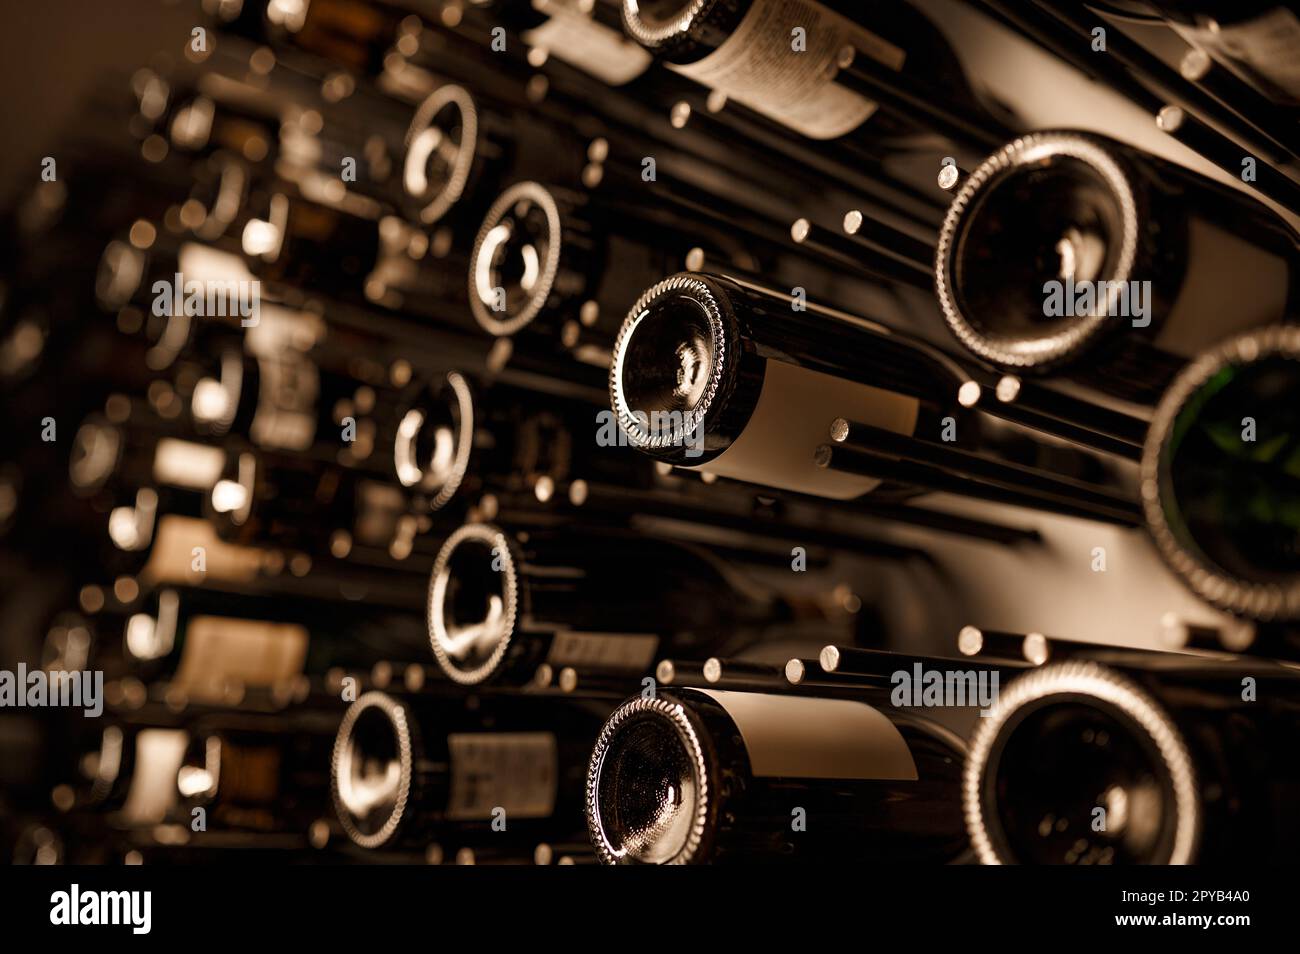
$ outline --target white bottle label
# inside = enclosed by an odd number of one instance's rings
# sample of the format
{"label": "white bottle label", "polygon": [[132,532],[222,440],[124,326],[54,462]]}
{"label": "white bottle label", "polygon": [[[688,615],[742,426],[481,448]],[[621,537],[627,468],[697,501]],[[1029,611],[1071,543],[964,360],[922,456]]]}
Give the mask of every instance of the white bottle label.
{"label": "white bottle label", "polygon": [[229,686],[268,687],[282,683],[303,672],[309,644],[309,632],[301,625],[230,617],[195,616],[187,624],[181,658],[172,684],[197,701],[220,701]]}
{"label": "white bottle label", "polygon": [[775,488],[843,500],[859,497],[876,489],[881,480],[818,467],[813,456],[820,445],[830,443],[830,424],[838,417],[904,434],[913,434],[920,404],[914,398],[771,359],[766,362],[762,387],[754,409],[742,433],[726,450],[699,468],[719,476],[763,484]]}
{"label": "white bottle label", "polygon": [[698,689],[722,706],[740,731],[755,777],[864,779],[869,780],[915,780],[919,777],[909,747],[891,720],[872,706],[858,701],[704,689]]}
{"label": "white bottle label", "polygon": [[550,54],[611,86],[624,85],[644,73],[652,61],[651,55],[629,38],[595,21],[589,13],[581,13],[575,0],[547,0],[533,3],[540,12],[553,14],[545,23],[520,35],[529,46],[544,49]]}
{"label": "white bottle label", "polygon": [[[867,121],[878,104],[834,82],[838,52],[848,45],[892,69],[901,70],[905,57],[904,51],[840,15],[807,0],[755,0],[735,31],[721,46],[698,62],[671,68],[812,139],[832,139],[846,134]],[[792,30],[798,26],[806,30],[806,49],[792,50]]]}
{"label": "white bottle label", "polygon": [[449,819],[491,819],[496,808],[505,809],[507,827],[511,818],[545,818],[552,814],[556,802],[558,753],[555,736],[547,732],[525,733],[491,733],[455,733],[448,737],[451,772],[451,783],[447,813]]}

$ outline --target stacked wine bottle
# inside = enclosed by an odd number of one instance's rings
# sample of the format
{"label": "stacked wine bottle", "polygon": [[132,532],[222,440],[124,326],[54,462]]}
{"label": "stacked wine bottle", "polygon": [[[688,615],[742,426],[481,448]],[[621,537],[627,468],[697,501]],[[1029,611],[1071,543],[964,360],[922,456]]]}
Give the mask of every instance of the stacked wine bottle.
{"label": "stacked wine bottle", "polygon": [[[1095,18],[1113,30],[1114,63],[1090,70],[1177,149],[1161,150],[1092,128],[1042,125],[988,82],[934,3],[859,4],[830,0],[194,0],[194,29],[149,65],[119,64],[4,220],[0,272],[0,553],[6,635],[0,645],[0,850],[14,863],[750,864],[839,860],[923,864],[1156,864],[1292,858],[1300,715],[1300,185],[1290,174],[1297,89],[1281,35],[1300,27],[1289,5],[1141,4],[1142,14],[991,2],[958,5],[1000,41],[1069,63]],[[1153,621],[1082,580],[1128,572],[1166,608]],[[1137,20],[1187,46],[1176,69],[1121,28]]]}

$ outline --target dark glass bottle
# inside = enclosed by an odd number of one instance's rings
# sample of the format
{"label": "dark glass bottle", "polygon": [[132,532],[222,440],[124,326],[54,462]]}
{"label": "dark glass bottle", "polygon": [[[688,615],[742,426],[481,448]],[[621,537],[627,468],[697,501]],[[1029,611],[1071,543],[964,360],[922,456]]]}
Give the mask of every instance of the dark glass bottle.
{"label": "dark glass bottle", "polygon": [[643,459],[600,446],[590,438],[601,409],[584,401],[545,394],[500,382],[480,387],[454,370],[429,382],[413,396],[399,423],[394,444],[394,462],[398,480],[417,498],[416,509],[438,511],[456,498],[469,499],[486,492],[533,494],[541,503],[573,481],[605,482],[631,490],[645,486],[653,479]]}
{"label": "dark glass bottle", "polygon": [[1260,203],[1176,165],[1095,134],[1048,131],[1023,136],[992,155],[973,171],[953,200],[941,231],[936,256],[936,288],[946,321],[956,338],[975,355],[1015,374],[1056,372],[1118,399],[1153,405],[1179,367],[1205,347],[1231,334],[1283,319],[1298,295],[1296,240],[1286,224]]}
{"label": "dark glass bottle", "polygon": [[963,860],[968,848],[959,806],[963,746],[959,738],[923,719],[891,715],[858,700],[699,689],[676,689],[626,701],[605,723],[591,757],[587,790],[587,822],[598,856],[605,864],[668,864],[817,862],[833,859],[920,864]]}
{"label": "dark glass bottle", "polygon": [[512,158],[517,135],[511,111],[488,97],[477,95],[464,85],[444,81],[428,92],[416,109],[408,129],[401,172],[403,189],[414,212],[413,218],[426,227],[446,223],[467,240],[480,223],[488,202],[499,187]]}
{"label": "dark glass bottle", "polygon": [[950,407],[965,373],[937,350],[897,335],[869,320],[807,302],[805,308],[786,295],[730,277],[682,272],[649,287],[628,313],[616,343],[609,379],[611,404],[623,434],[633,447],[676,466],[698,467],[723,476],[835,499],[851,499],[877,489],[881,481],[817,467],[814,457],[838,417],[900,434],[940,438],[942,410]]}
{"label": "dark glass bottle", "polygon": [[1204,353],[1177,377],[1157,409],[1142,458],[1143,502],[1148,526],[1165,560],[1197,594],[1222,608],[1257,619],[1300,619],[1300,378],[1300,328],[1270,327],[1228,340]]}
{"label": "dark glass bottle", "polygon": [[369,604],[336,590],[313,589],[308,581],[289,585],[231,588],[177,583],[148,589],[130,605],[114,605],[94,615],[90,665],[116,677],[127,675],[146,680],[162,680],[195,701],[229,700],[229,693],[253,689],[276,691],[292,690],[303,675],[319,678],[332,669],[367,672],[378,661],[413,662],[427,657],[427,640],[418,614],[378,602]]}
{"label": "dark glass bottle", "polygon": [[540,837],[571,840],[582,831],[582,805],[586,760],[607,709],[548,699],[499,696],[479,698],[471,710],[462,698],[419,695],[400,697],[372,691],[361,696],[346,712],[333,751],[331,792],[336,813],[348,837],[364,848],[422,848],[450,833],[494,844],[535,844]]}
{"label": "dark glass bottle", "polygon": [[[794,3],[787,0],[623,0],[623,15],[626,32],[676,72],[720,91],[741,104],[807,137],[824,140],[862,134],[881,147],[904,149],[922,144],[930,133],[902,111],[878,110],[879,104],[835,80],[846,47],[904,81],[919,80],[927,87],[943,90],[949,101],[973,108],[975,100],[958,60],[941,33],[920,13],[907,3],[877,4],[868,10],[849,2]],[[792,28],[804,28],[804,49],[796,49]]]}
{"label": "dark glass bottle", "polygon": [[207,831],[285,832],[305,835],[312,824],[330,815],[329,768],[332,749],[342,713],[339,709],[291,709],[275,714],[226,714],[203,717],[187,727],[190,739],[177,775],[178,814],[185,824],[194,821],[194,809],[203,808]]}
{"label": "dark glass bottle", "polygon": [[488,524],[466,524],[447,538],[433,568],[428,591],[429,636],[438,666],[455,682],[474,685],[496,677],[509,681],[528,680],[542,663],[628,677],[648,673],[655,659],[666,654],[691,658],[755,640],[763,630],[790,619],[795,609],[776,593],[759,587],[703,548],[619,530],[541,530],[511,534]]}
{"label": "dark glass bottle", "polygon": [[475,318],[484,329],[495,336],[513,336],[527,329],[534,340],[540,337],[554,348],[563,346],[600,368],[607,366],[609,348],[625,313],[627,288],[643,287],[686,264],[690,250],[703,247],[710,260],[735,264],[747,271],[756,269],[755,242],[725,237],[703,202],[689,207],[679,202],[673,219],[665,217],[665,205],[688,189],[684,183],[650,183],[644,190],[614,189],[586,192],[526,180],[510,187],[492,204],[478,232],[470,262],[469,299]]}
{"label": "dark glass bottle", "polygon": [[244,203],[229,229],[238,238],[252,274],[279,293],[292,294],[292,289],[311,289],[314,293],[355,301],[364,301],[364,279],[376,266],[380,257],[380,236],[377,215],[369,212],[359,214],[334,205],[312,201],[281,180],[250,180]]}
{"label": "dark glass bottle", "polygon": [[652,61],[622,30],[618,3],[610,0],[582,3],[577,0],[468,0],[468,6],[484,24],[501,25],[515,33],[530,47],[542,49],[551,55],[609,85],[622,85],[633,81],[648,69]]}
{"label": "dark glass bottle", "polygon": [[1294,855],[1300,834],[1293,806],[1300,789],[1300,775],[1290,754],[1300,718],[1294,674],[1270,663],[1195,659],[1172,655],[1127,656],[1118,651],[1089,660],[1052,663],[1020,676],[1004,689],[990,717],[979,720],[965,771],[964,802],[973,845],[984,863],[1061,864],[1175,864],[1224,862],[1247,857],[1258,863],[1283,863]]}
{"label": "dark glass bottle", "polygon": [[[423,576],[432,562],[434,545],[429,533],[436,526],[428,516],[422,522],[410,514],[407,500],[390,477],[298,455],[234,447],[223,453],[224,467],[220,477],[203,496],[203,515],[222,539],[245,546],[278,548],[313,558],[313,573],[333,568],[347,576],[347,563],[331,563],[331,557],[390,574],[394,583],[403,575]],[[442,520],[435,528],[448,533],[456,525]],[[407,563],[414,552],[419,557]]]}
{"label": "dark glass bottle", "polygon": [[1192,45],[1202,50],[1275,103],[1300,108],[1300,72],[1296,65],[1296,52],[1300,47],[1300,6],[1282,0],[1155,0],[1154,5],[1167,19],[1175,31]]}
{"label": "dark glass bottle", "polygon": [[409,14],[399,6],[367,3],[356,0],[245,0],[241,3],[217,5],[216,23],[223,29],[257,42],[269,44],[278,51],[300,50],[358,73],[377,73]]}

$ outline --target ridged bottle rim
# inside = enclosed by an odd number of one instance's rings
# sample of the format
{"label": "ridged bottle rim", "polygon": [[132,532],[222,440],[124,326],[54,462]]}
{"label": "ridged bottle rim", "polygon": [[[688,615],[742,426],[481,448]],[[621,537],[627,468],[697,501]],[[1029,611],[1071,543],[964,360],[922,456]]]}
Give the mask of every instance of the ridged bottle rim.
{"label": "ridged bottle rim", "polygon": [[608,837],[599,807],[600,786],[605,759],[614,741],[628,720],[645,715],[663,719],[673,727],[689,758],[696,783],[695,803],[692,807],[690,828],[684,846],[665,864],[680,865],[692,863],[702,843],[709,813],[710,793],[708,765],[699,736],[681,703],[660,698],[638,697],[625,702],[611,714],[600,731],[589,762],[586,791],[586,815],[589,832],[600,861],[607,865],[620,865],[623,855]]}
{"label": "ridged bottle rim", "polygon": [[[630,309],[617,335],[613,349],[609,382],[611,405],[622,431],[634,447],[651,450],[677,446],[682,436],[699,433],[728,372],[730,360],[726,340],[726,328],[721,307],[709,284],[700,277],[689,273],[679,273],[657,283],[643,293]],[[656,434],[641,425],[634,413],[643,410],[630,408],[623,382],[628,348],[637,330],[649,314],[649,306],[664,295],[684,293],[699,305],[708,323],[711,358],[708,378],[703,394],[683,420],[680,434]]]}
{"label": "ridged bottle rim", "polygon": [[462,133],[446,184],[419,209],[419,220],[427,226],[439,221],[463,197],[477,152],[478,134],[478,115],[473,96],[463,87],[449,82],[430,93],[415,111],[405,138],[406,151],[403,162],[402,185],[406,194],[416,201],[424,201],[426,196],[413,194],[409,182],[414,154],[411,149],[416,138],[429,127],[436,115],[445,107],[452,106],[458,111]]}
{"label": "ridged bottle rim", "polygon": [[[491,205],[476,236],[470,259],[468,285],[471,312],[480,326],[494,336],[507,337],[516,333],[535,320],[546,304],[558,273],[563,244],[562,221],[557,201],[549,189],[536,181],[522,181],[506,189]],[[545,214],[548,244],[545,261],[539,263],[538,276],[523,308],[512,318],[501,320],[488,307],[479,294],[480,281],[490,264],[485,258],[486,247],[503,217],[521,200],[533,201]]]}
{"label": "ridged bottle rim", "polygon": [[714,0],[690,0],[677,16],[657,27],[652,27],[642,19],[639,7],[639,0],[623,0],[622,9],[622,18],[624,27],[629,36],[643,46],[653,49],[671,40],[686,35],[696,19]]}
{"label": "ridged bottle rim", "polygon": [[427,491],[436,486],[438,490],[429,503],[431,509],[440,510],[453,499],[464,479],[469,467],[476,423],[473,395],[465,377],[455,370],[445,375],[445,383],[455,401],[459,422],[455,438],[455,449],[451,467],[440,483],[430,483],[429,475],[416,458],[416,445],[420,429],[427,420],[417,407],[408,409],[401,418],[394,441],[394,466],[399,482],[405,486]]}
{"label": "ridged bottle rim", "polygon": [[[518,613],[518,569],[513,545],[501,529],[490,524],[472,523],[463,525],[450,535],[439,550],[431,572],[427,606],[427,623],[432,651],[439,668],[453,681],[463,685],[475,685],[483,682],[495,673],[512,641]],[[503,609],[500,638],[486,661],[471,669],[460,668],[447,653],[444,644],[449,640],[444,613],[447,588],[450,582],[450,562],[457,548],[467,541],[481,543],[488,546],[500,563]]]}
{"label": "ridged bottle rim", "polygon": [[[338,819],[345,832],[353,842],[364,848],[379,848],[391,840],[404,820],[414,778],[414,746],[406,707],[392,696],[378,691],[370,691],[359,697],[346,711],[337,733],[331,761],[331,799]],[[358,719],[369,710],[377,710],[385,716],[393,730],[398,750],[399,776],[397,793],[391,814],[378,831],[371,834],[362,833],[352,820],[350,812],[343,803],[339,788],[340,773],[348,767],[342,764],[348,756],[346,748]]]}
{"label": "ridged bottle rim", "polygon": [[1140,490],[1146,524],[1163,559],[1197,595],[1223,610],[1257,619],[1300,618],[1300,577],[1288,585],[1249,581],[1228,573],[1179,538],[1169,523],[1164,504],[1168,488],[1169,469],[1166,455],[1178,415],[1189,399],[1215,375],[1229,365],[1250,364],[1262,358],[1277,356],[1300,360],[1300,327],[1270,326],[1223,341],[1202,354],[1179,372],[1162,397],[1149,426],[1140,464]]}
{"label": "ridged bottle rim", "polygon": [[1035,707],[1054,697],[1091,699],[1117,710],[1152,741],[1172,782],[1174,797],[1174,838],[1167,864],[1187,864],[1193,862],[1200,842],[1201,810],[1194,765],[1182,735],[1164,708],[1136,683],[1113,668],[1090,661],[1071,661],[1047,664],[1014,679],[985,718],[981,718],[972,739],[963,775],[962,790],[963,809],[970,838],[981,863],[991,865],[1016,863],[1016,859],[1002,856],[995,844],[984,809],[991,755],[1006,741],[1002,731],[1012,717],[1027,707]]}
{"label": "ridged bottle rim", "polygon": [[1115,320],[1104,314],[1079,317],[1055,335],[1019,346],[985,336],[960,309],[953,288],[956,250],[968,225],[967,210],[1008,176],[1056,157],[1068,157],[1084,162],[1103,178],[1118,203],[1122,222],[1119,258],[1114,275],[1106,278],[1109,283],[1128,283],[1135,269],[1140,245],[1138,199],[1130,177],[1121,162],[1095,138],[1083,134],[1053,131],[1032,133],[1018,138],[991,155],[973,170],[953,200],[945,216],[936,247],[935,272],[936,292],[944,319],[952,333],[973,354],[996,365],[1015,369],[1040,368],[1073,358],[1104,330],[1107,322]]}

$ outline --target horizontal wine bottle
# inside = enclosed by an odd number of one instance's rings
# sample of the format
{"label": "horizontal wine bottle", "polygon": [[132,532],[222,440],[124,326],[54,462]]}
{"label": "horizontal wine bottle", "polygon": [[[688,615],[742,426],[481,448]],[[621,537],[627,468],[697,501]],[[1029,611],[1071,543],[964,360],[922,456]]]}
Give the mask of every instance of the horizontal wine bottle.
{"label": "horizontal wine bottle", "polygon": [[854,859],[917,864],[960,861],[968,850],[959,804],[963,746],[959,738],[924,720],[888,714],[863,701],[708,689],[676,689],[626,701],[608,719],[592,752],[587,784],[587,819],[593,845],[604,864],[673,864],[807,862]]}
{"label": "horizontal wine bottle", "polygon": [[394,463],[398,480],[424,503],[416,510],[438,511],[458,496],[469,500],[480,493],[533,493],[541,503],[573,480],[604,481],[630,489],[647,485],[653,476],[635,455],[612,453],[585,437],[596,425],[598,407],[582,401],[554,396],[497,382],[485,387],[475,385],[464,375],[453,370],[432,380],[413,396],[399,423],[394,444]]}
{"label": "horizontal wine bottle", "polygon": [[191,439],[184,430],[137,413],[123,420],[112,421],[103,414],[91,415],[77,428],[69,468],[69,484],[72,496],[79,499],[81,506],[71,505],[61,488],[45,491],[53,506],[62,508],[62,513],[51,517],[47,526],[105,535],[101,542],[111,541],[120,553],[100,558],[106,571],[139,572],[153,544],[157,522],[164,513],[198,518],[203,512],[204,497],[220,477],[224,452],[211,444]]}
{"label": "horizontal wine bottle", "polygon": [[1046,130],[1021,137],[987,158],[968,177],[951,204],[940,234],[936,255],[936,288],[945,320],[958,341],[976,356],[1014,373],[1057,373],[1121,400],[1153,406],[1177,370],[1202,349],[1231,334],[1284,319],[1300,292],[1295,234],[1270,210],[1243,194],[1129,146],[1091,133]]}
{"label": "horizontal wine bottle", "polygon": [[[974,99],[959,62],[941,33],[917,9],[900,2],[866,9],[846,2],[792,2],[788,0],[623,0],[624,26],[629,35],[678,73],[726,94],[731,99],[802,135],[819,140],[837,139],[860,131],[884,147],[896,150],[923,144],[928,132],[911,114],[880,110],[879,103],[835,80],[846,47],[856,57],[867,58],[900,79],[918,79],[956,102],[973,105]],[[792,37],[792,27],[803,28],[803,48]]]}
{"label": "horizontal wine bottle", "polygon": [[1274,664],[1153,655],[1140,660],[1116,651],[1112,665],[1100,650],[1090,660],[1050,663],[1018,677],[1005,688],[989,717],[981,720],[973,737],[963,785],[965,811],[973,845],[985,864],[1189,864],[1244,860],[1283,863],[1293,855],[1300,838],[1292,808],[1300,783],[1295,761],[1287,756],[1299,727],[1295,675]]}
{"label": "horizontal wine bottle", "polygon": [[1295,445],[1300,428],[1300,328],[1273,326],[1230,339],[1206,351],[1176,378],[1155,413],[1142,460],[1142,495],[1147,524],[1162,556],[1191,589],[1220,608],[1260,620],[1300,620],[1300,452]]}
{"label": "horizontal wine bottle", "polygon": [[458,232],[470,233],[478,227],[491,196],[499,189],[507,170],[515,160],[515,149],[519,136],[510,110],[458,83],[442,82],[428,92],[416,109],[408,128],[401,172],[403,188],[414,209],[414,219],[426,227],[446,223]]}
{"label": "horizontal wine bottle", "polygon": [[[483,329],[496,336],[512,336],[526,330],[556,347],[586,338],[595,341],[598,353],[593,362],[603,367],[611,341],[624,314],[627,287],[642,287],[687,262],[689,253],[718,231],[699,214],[683,207],[673,221],[665,221],[662,204],[673,199],[674,185],[649,182],[644,190],[587,193],[526,180],[507,188],[490,207],[476,238],[470,264],[469,295],[472,312]],[[730,263],[746,249],[733,247],[719,253],[713,244],[714,259]]]}
{"label": "horizontal wine bottle", "polygon": [[203,809],[206,830],[307,833],[311,826],[332,813],[329,798],[329,764],[342,712],[335,710],[290,710],[272,715],[224,715],[203,717],[188,726],[189,740],[176,780],[179,818],[186,824],[193,823],[195,809]]}
{"label": "horizontal wine bottle", "polygon": [[195,439],[183,420],[168,420],[135,402],[124,399],[110,402],[111,418],[103,412],[90,415],[83,421],[74,438],[74,459],[69,468],[69,477],[75,491],[87,495],[102,493],[116,505],[132,499],[140,488],[148,486],[174,488],[177,492],[175,500],[163,504],[166,511],[194,510],[188,495],[203,495],[220,477],[223,454],[219,447]]}
{"label": "horizontal wine bottle", "polygon": [[773,591],[761,588],[703,548],[619,530],[541,530],[511,534],[488,524],[466,524],[446,538],[433,567],[428,592],[429,637],[437,664],[450,679],[469,686],[495,678],[526,682],[542,663],[631,677],[647,674],[660,654],[707,655],[724,643],[743,643],[792,616],[794,608]]}
{"label": "horizontal wine bottle", "polygon": [[539,48],[608,85],[624,85],[642,75],[651,65],[652,59],[623,33],[618,3],[605,0],[584,3],[577,0],[468,0],[468,8],[487,24],[504,26],[516,34],[530,47]]}
{"label": "horizontal wine bottle", "polygon": [[174,75],[155,86],[161,93],[142,103],[141,114],[175,150],[197,157],[239,157],[261,175],[273,170],[287,179],[317,189],[331,199],[376,202],[387,208],[407,211],[398,175],[412,107],[380,91],[366,77],[312,75],[264,48],[227,35],[210,54],[197,77]]}
{"label": "horizontal wine bottle", "polygon": [[292,310],[269,304],[264,305],[258,326],[242,335],[227,336],[211,346],[202,362],[193,362],[175,376],[178,393],[186,400],[197,432],[221,438],[230,435],[269,450],[300,452],[378,474],[391,474],[387,455],[381,448],[389,443],[398,416],[399,394],[381,362],[384,353],[397,351],[401,342],[376,334],[355,334],[311,312]]}
{"label": "horizontal wine bottle", "polygon": [[[65,442],[66,456],[40,453],[36,447],[13,456],[20,473],[38,473],[54,479],[18,481],[23,501],[6,530],[10,543],[53,555],[62,549],[60,560],[69,575],[88,574],[95,576],[141,573],[153,552],[161,520],[168,514],[199,518],[210,479],[220,476],[221,450],[190,432],[183,423],[159,417],[138,402],[117,394],[108,400],[106,410],[88,415]],[[66,541],[77,540],[82,546],[68,551]]]}
{"label": "horizontal wine bottle", "polygon": [[427,657],[426,641],[419,614],[377,602],[371,606],[348,598],[346,594],[315,591],[308,586],[234,590],[198,585],[173,584],[147,589],[130,604],[112,606],[92,616],[91,668],[102,669],[114,679],[126,675],[148,680],[163,679],[196,699],[221,699],[230,689],[257,688],[280,691],[292,688],[304,675],[320,677],[331,669],[368,672],[376,661],[413,661]]}
{"label": "horizontal wine bottle", "polygon": [[[978,420],[963,417],[954,399],[966,373],[940,351],[867,319],[803,301],[734,277],[681,272],[650,287],[632,307],[618,335],[609,377],[611,405],[625,438],[634,448],[673,465],[802,493],[843,500],[899,488],[900,484],[817,464],[817,455],[830,436],[839,441],[857,430],[883,432],[898,439],[939,445],[945,455],[981,446]],[[997,439],[1021,460],[1026,454]],[[1061,461],[1068,473],[1078,462]]]}
{"label": "horizontal wine bottle", "polygon": [[482,699],[477,711],[470,712],[459,698],[419,695],[400,697],[370,691],[357,699],[345,714],[332,752],[331,795],[338,819],[350,839],[366,849],[422,848],[450,833],[500,839],[500,843],[535,844],[539,836],[572,840],[583,828],[582,804],[586,759],[606,710],[569,702],[501,696]]}
{"label": "horizontal wine bottle", "polygon": [[[200,81],[178,79],[175,91],[160,82],[166,107],[152,106],[151,121],[164,130],[177,149],[199,157],[195,191],[181,211],[181,220],[201,238],[212,240],[226,233],[254,181],[275,175],[328,204],[380,222],[382,239],[392,216],[423,228],[442,221],[450,209],[464,205],[486,178],[495,183],[507,154],[514,122],[455,84],[441,83],[415,107],[360,78],[335,76],[324,81],[234,39],[219,47],[220,63],[206,62]],[[382,286],[401,284],[404,299],[422,295],[425,306],[463,291],[463,268],[447,265],[468,248],[449,249],[449,236],[393,236],[403,254],[382,255],[366,286],[369,299],[387,305]],[[460,226],[471,231],[486,205],[479,203],[477,218]],[[446,314],[450,309],[433,307],[431,313]],[[250,63],[257,81],[248,81]],[[455,272],[454,287],[445,279]]]}
{"label": "horizontal wine bottle", "polygon": [[1155,0],[1154,5],[1183,39],[1205,53],[1275,103],[1289,107],[1300,107],[1300,72],[1296,69],[1294,52],[1300,43],[1300,14],[1295,5],[1284,0],[1248,0],[1244,2],[1226,2],[1222,0]]}
{"label": "horizontal wine bottle", "polygon": [[[390,572],[426,572],[432,557],[432,544],[425,544],[426,536],[433,528],[448,533],[456,524],[412,516],[407,499],[390,476],[371,473],[300,455],[260,451],[247,447],[234,447],[222,452],[224,465],[220,477],[203,496],[202,512],[222,539],[241,545],[278,548],[323,558],[327,554],[362,557],[360,550],[367,547],[364,562],[378,562]],[[401,563],[414,552],[426,558],[406,567]]]}
{"label": "horizontal wine bottle", "polygon": [[300,50],[352,71],[369,74],[377,73],[409,14],[398,5],[365,3],[360,0],[306,0],[287,2],[276,0],[246,0],[240,4],[217,4],[213,22],[224,30],[256,42],[268,44],[282,54],[286,51]]}

